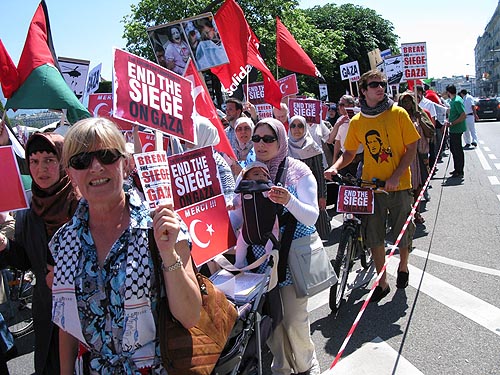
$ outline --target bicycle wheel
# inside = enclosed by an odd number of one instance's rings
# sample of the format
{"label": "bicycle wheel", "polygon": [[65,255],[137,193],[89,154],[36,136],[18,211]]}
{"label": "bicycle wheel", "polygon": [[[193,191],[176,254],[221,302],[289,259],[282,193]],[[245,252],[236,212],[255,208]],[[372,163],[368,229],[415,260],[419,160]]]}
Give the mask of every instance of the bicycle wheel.
{"label": "bicycle wheel", "polygon": [[354,244],[356,240],[353,228],[345,228],[342,232],[334,265],[334,269],[338,277],[338,282],[330,288],[329,302],[329,306],[332,312],[336,313],[340,307],[347,283],[349,272],[351,268],[351,261],[353,258]]}
{"label": "bicycle wheel", "polygon": [[373,261],[372,253],[371,249],[367,248],[363,246],[361,250],[360,258],[361,264],[364,269],[366,269],[370,267]]}

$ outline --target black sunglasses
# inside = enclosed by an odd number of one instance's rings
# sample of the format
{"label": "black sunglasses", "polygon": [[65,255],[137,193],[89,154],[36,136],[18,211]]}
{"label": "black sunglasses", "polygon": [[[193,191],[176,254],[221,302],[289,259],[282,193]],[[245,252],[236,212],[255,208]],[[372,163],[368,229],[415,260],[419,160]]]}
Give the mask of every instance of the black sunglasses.
{"label": "black sunglasses", "polygon": [[251,139],[254,143],[257,143],[261,141],[261,140],[265,142],[263,143],[272,143],[278,140],[277,139],[277,138],[271,135],[266,135],[262,137],[258,135],[253,135]]}
{"label": "black sunglasses", "polygon": [[100,150],[91,152],[84,152],[77,154],[73,156],[69,159],[69,166],[77,170],[81,170],[89,168],[91,164],[94,157],[98,159],[101,164],[105,165],[109,165],[115,163],[119,158],[123,156],[118,150],[114,149],[104,149]]}
{"label": "black sunglasses", "polygon": [[378,88],[380,85],[382,88],[386,88],[387,86],[387,82],[383,81],[373,81],[367,84],[367,86],[371,88]]}
{"label": "black sunglasses", "polygon": [[298,127],[296,128],[303,129],[304,127],[305,126],[301,123],[297,123],[299,124],[292,123],[291,125],[290,123],[290,128],[292,129]]}

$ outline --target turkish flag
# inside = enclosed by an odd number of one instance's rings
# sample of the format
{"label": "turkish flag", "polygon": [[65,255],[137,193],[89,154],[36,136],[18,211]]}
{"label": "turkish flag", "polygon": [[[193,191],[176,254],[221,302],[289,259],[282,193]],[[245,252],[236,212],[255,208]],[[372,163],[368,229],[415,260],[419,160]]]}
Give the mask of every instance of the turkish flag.
{"label": "turkish flag", "polygon": [[285,69],[295,72],[311,76],[314,76],[323,79],[321,74],[312,61],[278,17],[276,19],[276,43],[277,65]]}
{"label": "turkish flag", "polygon": [[224,196],[222,194],[215,197],[177,211],[189,229],[190,236],[192,241],[192,247],[191,254],[195,263],[198,267],[236,245],[236,238],[229,217]]}
{"label": "turkish flag", "polygon": [[[138,133],[142,148],[142,153],[150,152],[156,150],[156,137],[154,133],[151,133],[139,131]],[[163,135],[163,151],[167,153],[168,153],[169,141],[169,137],[165,135]]]}
{"label": "turkish flag", "polygon": [[5,98],[9,99],[16,90],[17,90],[20,84],[19,81],[17,68],[15,66],[10,56],[4,46],[2,41],[0,39],[0,81]]}
{"label": "turkish flag", "polygon": [[190,59],[184,74],[184,77],[192,82],[192,89],[194,104],[194,109],[197,114],[206,118],[216,127],[220,140],[218,145],[214,146],[216,150],[224,153],[237,161],[237,158],[230,144],[221,121],[218,115],[214,104],[208,92],[204,83],[200,77],[198,72],[192,60]]}
{"label": "turkish flag", "polygon": [[214,16],[220,36],[226,48],[226,52],[229,59],[229,63],[210,70],[219,78],[225,89],[231,92],[236,90],[236,88],[244,79],[250,70],[246,65],[250,65],[261,71],[263,76],[265,89],[264,98],[266,102],[280,109],[282,95],[279,86],[262,58],[258,49],[258,40],[246,21],[243,11],[234,0],[226,0]]}
{"label": "turkish flag", "polygon": [[123,131],[132,131],[134,125],[130,122],[118,119],[112,116],[112,93],[100,93],[98,94],[90,94],[88,102],[88,110],[93,117],[103,117],[107,118],[111,120]]}

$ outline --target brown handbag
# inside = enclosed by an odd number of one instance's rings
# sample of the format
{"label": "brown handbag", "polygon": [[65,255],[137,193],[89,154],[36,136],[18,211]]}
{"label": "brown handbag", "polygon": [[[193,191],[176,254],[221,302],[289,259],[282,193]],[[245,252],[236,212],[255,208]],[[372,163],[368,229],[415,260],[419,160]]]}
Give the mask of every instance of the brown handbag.
{"label": "brown handbag", "polygon": [[[213,370],[227,341],[238,316],[236,308],[226,297],[208,278],[197,272],[196,277],[199,285],[202,298],[202,305],[199,322],[193,327],[189,329],[184,328],[171,314],[166,296],[161,297],[158,304],[158,334],[163,364],[169,375],[209,375]],[[150,229],[149,244],[154,264],[157,284],[160,289],[163,284],[163,278],[160,269],[160,262],[159,253],[151,230]]]}

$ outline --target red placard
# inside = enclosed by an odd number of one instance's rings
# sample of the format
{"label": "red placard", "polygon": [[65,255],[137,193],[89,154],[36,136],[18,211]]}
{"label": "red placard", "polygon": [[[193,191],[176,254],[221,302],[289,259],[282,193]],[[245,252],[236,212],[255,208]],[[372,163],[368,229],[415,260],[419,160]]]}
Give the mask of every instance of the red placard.
{"label": "red placard", "polygon": [[321,123],[321,108],[322,104],[321,101],[313,99],[289,99],[289,107],[290,117],[297,115],[303,116],[306,119],[307,123],[314,123],[318,124]]}
{"label": "red placard", "polygon": [[[264,82],[257,82],[246,85],[246,84],[243,85],[243,89],[246,95],[248,87],[248,96],[247,101],[255,105],[264,104],[266,103],[264,99]],[[292,74],[277,80],[283,97],[294,95],[298,93],[298,86],[297,81],[296,74]]]}
{"label": "red placard", "polygon": [[374,210],[374,195],[373,190],[352,186],[340,186],[338,195],[336,212],[343,212],[357,214],[373,214]]}
{"label": "red placard", "polygon": [[[155,134],[151,133],[143,132],[138,132],[140,140],[142,147],[142,151],[143,153],[148,152],[155,151],[155,147],[156,143],[155,142]],[[163,151],[168,154],[169,138],[170,137],[165,136],[163,136]]]}
{"label": "red placard", "polygon": [[134,123],[175,136],[195,144],[193,121],[193,106],[194,106],[190,81],[161,66],[120,49],[114,49],[113,70],[113,116]]}
{"label": "red placard", "polygon": [[280,90],[284,97],[297,94],[299,92],[298,87],[297,81],[296,74],[292,74],[281,78],[277,81],[280,87]]}
{"label": "red placard", "polygon": [[222,193],[220,182],[217,173],[217,167],[213,155],[213,150],[211,146],[201,148],[179,154],[168,156],[174,201],[174,208],[179,209],[207,200],[214,197]]}
{"label": "red placard", "polygon": [[89,94],[88,107],[87,105],[89,111],[93,117],[103,117],[108,118],[115,122],[122,131],[131,131],[134,125],[129,122],[120,120],[112,117],[112,93],[102,93],[98,94]]}
{"label": "red placard", "polygon": [[219,194],[218,196],[184,208],[177,211],[188,227],[192,242],[192,249],[191,254],[196,265],[199,266],[236,245],[236,239],[229,217],[224,196]]}
{"label": "red placard", "polygon": [[0,185],[0,212],[5,212],[19,210],[28,208],[27,198],[24,190],[18,166],[12,146],[2,146],[0,149],[0,174],[2,177],[2,182]]}

